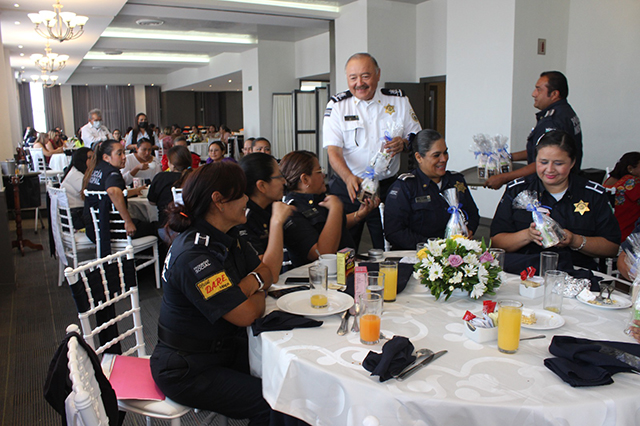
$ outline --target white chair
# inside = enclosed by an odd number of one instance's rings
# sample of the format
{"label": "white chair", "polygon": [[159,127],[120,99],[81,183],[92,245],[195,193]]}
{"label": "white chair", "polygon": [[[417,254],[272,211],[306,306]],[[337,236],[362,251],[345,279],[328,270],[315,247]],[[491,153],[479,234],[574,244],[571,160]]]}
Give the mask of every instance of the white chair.
{"label": "white chair", "polygon": [[[62,175],[57,171],[47,170],[45,159],[42,148],[25,148],[29,153],[31,158],[30,169],[34,172],[39,173],[39,179],[40,183],[50,184],[61,183]],[[39,232],[38,231],[39,207],[35,207],[35,233]],[[42,227],[44,230],[44,223],[42,223]]]}
{"label": "white chair", "polygon": [[183,205],[182,190],[182,188],[180,188],[172,187],[171,189],[174,203],[177,205]]}
{"label": "white chair", "polygon": [[[78,313],[81,325],[83,337],[89,346],[94,349],[98,357],[104,354],[102,363],[103,371],[110,358],[103,352],[114,345],[129,343],[128,337],[133,336],[134,344],[122,353],[125,357],[136,353],[139,358],[147,358],[146,353],[139,303],[138,289],[136,283],[128,288],[126,281],[126,261],[133,261],[133,247],[129,246],[123,251],[112,254],[79,267],[75,269],[67,268],[65,274],[70,286],[81,286],[86,293],[88,309]],[[145,415],[150,425],[149,418],[171,420],[171,426],[179,426],[181,417],[192,410],[167,398],[161,401],[153,401],[132,399],[118,400],[119,408],[125,411]],[[97,334],[114,325],[119,326],[119,335],[99,346],[96,341]],[[107,308],[114,309],[117,303],[120,314],[101,324],[96,323],[96,315]],[[107,277],[109,268],[117,269],[117,273],[108,276],[119,278],[117,283],[112,282],[110,287]],[[97,286],[94,281],[94,289],[90,286],[91,274],[100,276],[101,286]],[[90,324],[95,323],[95,328]],[[102,300],[96,303],[96,299]]]}
{"label": "white chair", "polygon": [[84,232],[76,232],[74,228],[68,199],[65,188],[55,188],[51,186],[47,186],[47,191],[51,200],[51,221],[50,225],[54,240],[59,261],[59,269],[58,286],[62,285],[64,278],[64,270],[69,263],[68,258],[72,259],[74,268],[78,268],[78,252],[83,252],[94,251],[96,248],[94,243],[88,238]]}
{"label": "white chair", "polygon": [[[136,272],[153,264],[155,271],[156,287],[160,289],[160,274],[159,263],[158,238],[154,236],[149,236],[133,239],[129,236],[127,236],[124,227],[124,221],[112,203],[110,203],[111,207],[110,214],[109,226],[112,237],[111,242],[112,252],[123,249],[131,244],[138,259],[146,259],[146,261],[136,266]],[[101,239],[99,213],[99,209],[91,207],[90,210],[95,232],[96,244],[96,258],[102,258],[100,246]],[[90,191],[84,190],[85,196],[96,196],[100,199],[108,196],[107,191]],[[150,248],[153,249],[153,256],[141,255],[139,253]],[[119,235],[123,237],[113,237],[114,234]],[[126,190],[124,194],[126,198]]]}

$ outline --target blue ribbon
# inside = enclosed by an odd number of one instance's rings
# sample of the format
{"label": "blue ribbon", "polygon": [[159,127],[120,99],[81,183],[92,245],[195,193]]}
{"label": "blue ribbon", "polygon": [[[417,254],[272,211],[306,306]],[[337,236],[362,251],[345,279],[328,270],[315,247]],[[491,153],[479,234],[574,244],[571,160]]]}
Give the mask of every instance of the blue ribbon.
{"label": "blue ribbon", "polygon": [[364,173],[362,177],[366,179],[367,178],[374,179],[375,173],[374,169],[370,166],[367,166]]}
{"label": "blue ribbon", "polygon": [[541,223],[544,221],[543,215],[538,209],[538,207],[542,207],[548,209],[550,212],[551,208],[547,206],[540,205],[539,201],[536,200],[534,203],[530,203],[526,205],[526,210],[532,212],[533,215],[535,215],[537,220]]}
{"label": "blue ribbon", "polygon": [[448,207],[447,212],[451,214],[453,214],[456,212],[461,212],[467,220],[468,218],[467,212],[462,209],[463,205],[464,204],[460,203],[459,204]]}

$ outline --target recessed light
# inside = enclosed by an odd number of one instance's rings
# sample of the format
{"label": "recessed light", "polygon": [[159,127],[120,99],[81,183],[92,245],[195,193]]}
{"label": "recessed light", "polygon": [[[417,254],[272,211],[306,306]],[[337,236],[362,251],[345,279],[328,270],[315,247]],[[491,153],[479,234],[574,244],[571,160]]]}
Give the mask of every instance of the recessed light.
{"label": "recessed light", "polygon": [[128,82],[127,86],[131,86],[130,82],[129,84]]}
{"label": "recessed light", "polygon": [[116,28],[112,27],[106,29],[100,37],[113,38],[145,39],[158,40],[181,41],[220,43],[249,44],[255,44],[256,42],[253,36],[249,34],[233,34],[215,33],[188,31],[189,32],[166,31],[160,31],[120,28]]}
{"label": "recessed light", "polygon": [[156,19],[140,19],[135,21],[137,25],[144,26],[151,26],[151,27],[164,25],[162,24],[166,23],[162,20]]}
{"label": "recessed light", "polygon": [[194,89],[191,89],[191,91],[194,91]]}
{"label": "recessed light", "polygon": [[213,85],[209,85],[210,89],[212,86]]}
{"label": "recessed light", "polygon": [[23,48],[23,45],[18,45],[18,48],[21,49]]}
{"label": "recessed light", "polygon": [[16,25],[20,25],[21,24],[20,21],[15,21],[14,24]]}
{"label": "recessed light", "polygon": [[25,66],[22,66],[21,69],[25,69]]}
{"label": "recessed light", "polygon": [[187,54],[176,54],[168,55],[164,53],[134,52],[125,52],[119,55],[108,55],[104,52],[90,51],[85,55],[84,60],[97,60],[120,61],[132,61],[155,62],[174,62],[197,63],[209,63],[209,55]]}
{"label": "recessed light", "polygon": [[18,55],[22,57],[26,55],[24,53],[20,53],[20,54]]}
{"label": "recessed light", "polygon": [[14,7],[19,8],[20,6],[20,5],[16,3],[15,2]]}
{"label": "recessed light", "polygon": [[232,83],[232,80],[230,79],[229,78],[228,83]]}
{"label": "recessed light", "polygon": [[340,8],[337,6],[322,4],[310,3],[294,2],[275,0],[221,0],[225,1],[269,6],[284,7],[299,9],[320,11],[338,13]]}
{"label": "recessed light", "polygon": [[25,80],[23,77],[22,82],[26,82],[26,78]]}
{"label": "recessed light", "polygon": [[151,86],[154,87],[154,84],[152,82]]}

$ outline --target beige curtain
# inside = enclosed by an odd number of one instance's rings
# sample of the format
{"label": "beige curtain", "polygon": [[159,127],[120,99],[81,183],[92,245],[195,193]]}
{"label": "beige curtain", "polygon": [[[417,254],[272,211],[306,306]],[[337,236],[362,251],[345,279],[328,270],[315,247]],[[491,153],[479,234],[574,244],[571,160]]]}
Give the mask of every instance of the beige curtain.
{"label": "beige curtain", "polygon": [[[52,86],[54,87],[44,89],[45,116],[47,125],[47,130],[51,130],[57,127],[62,129],[64,126],[63,118],[60,86]],[[74,129],[64,129],[67,134],[75,134]]]}
{"label": "beige curtain", "polygon": [[33,113],[32,109],[31,100],[30,87],[28,81],[23,83],[18,83],[19,103],[23,136],[24,138],[24,132],[27,127],[33,127]]}
{"label": "beige curtain", "polygon": [[160,95],[161,91],[159,86],[145,86],[146,109],[146,113],[149,123],[155,124],[161,128],[167,125],[167,123],[161,123],[161,106]]}

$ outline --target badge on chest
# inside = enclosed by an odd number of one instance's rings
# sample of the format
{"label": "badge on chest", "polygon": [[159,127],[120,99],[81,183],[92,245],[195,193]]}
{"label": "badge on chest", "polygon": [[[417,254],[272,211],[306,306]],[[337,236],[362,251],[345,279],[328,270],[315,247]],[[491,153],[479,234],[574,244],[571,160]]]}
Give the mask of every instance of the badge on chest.
{"label": "badge on chest", "polygon": [[431,197],[430,195],[426,195],[424,196],[420,196],[415,198],[415,203],[422,204],[431,202]]}

